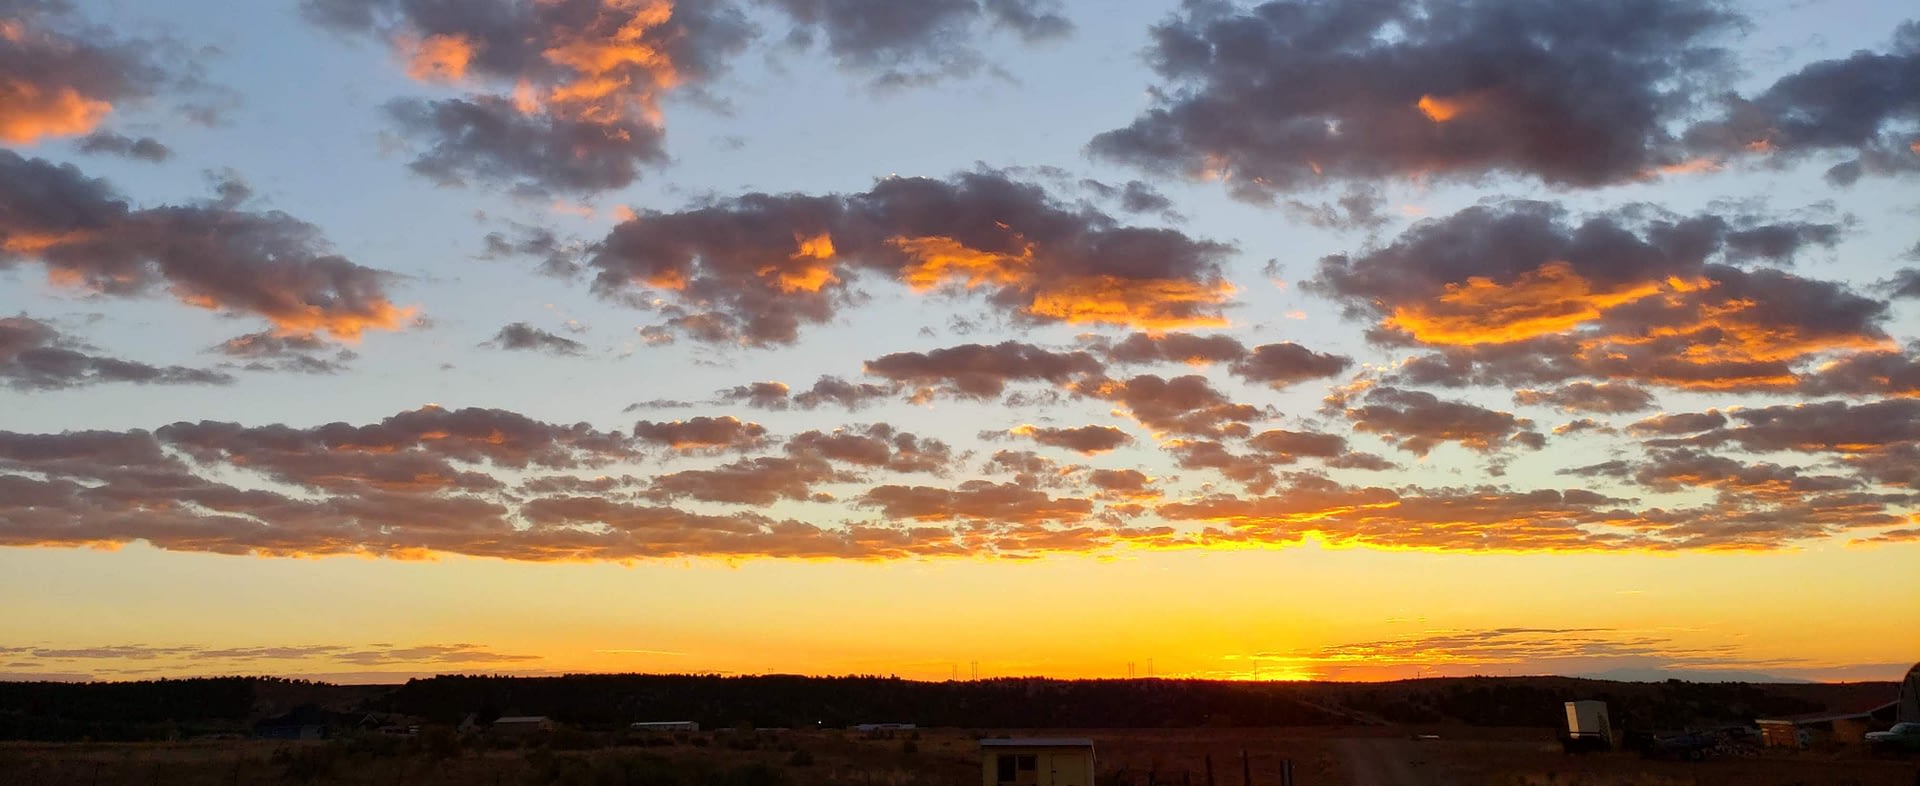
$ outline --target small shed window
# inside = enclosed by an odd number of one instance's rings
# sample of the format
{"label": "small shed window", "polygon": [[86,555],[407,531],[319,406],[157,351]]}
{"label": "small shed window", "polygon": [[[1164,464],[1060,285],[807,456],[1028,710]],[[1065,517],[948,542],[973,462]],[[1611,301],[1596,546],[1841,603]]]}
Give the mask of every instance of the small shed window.
{"label": "small shed window", "polygon": [[1033,754],[1002,754],[997,757],[997,782],[1004,783],[1013,783],[1020,780],[1018,773],[1036,772],[1037,768],[1037,756]]}

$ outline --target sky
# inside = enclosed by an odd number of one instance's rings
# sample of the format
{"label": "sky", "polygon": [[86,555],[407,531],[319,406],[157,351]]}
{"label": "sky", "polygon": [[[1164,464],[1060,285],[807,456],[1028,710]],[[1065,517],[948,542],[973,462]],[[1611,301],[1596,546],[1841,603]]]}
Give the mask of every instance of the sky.
{"label": "sky", "polygon": [[1481,673],[1895,680],[1920,654],[1920,341],[1920,22],[1881,1],[1167,0],[287,0],[257,3],[0,0],[0,599],[0,679],[114,680],[245,673],[376,683],[435,673],[666,672],[1368,680]]}

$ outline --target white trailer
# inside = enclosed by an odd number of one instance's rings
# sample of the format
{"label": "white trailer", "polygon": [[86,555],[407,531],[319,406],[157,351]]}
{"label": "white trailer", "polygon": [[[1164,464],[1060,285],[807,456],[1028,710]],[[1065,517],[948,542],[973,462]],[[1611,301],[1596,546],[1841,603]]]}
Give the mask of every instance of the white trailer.
{"label": "white trailer", "polygon": [[1567,732],[1562,742],[1569,752],[1592,750],[1607,750],[1613,747],[1612,730],[1605,701],[1566,701]]}

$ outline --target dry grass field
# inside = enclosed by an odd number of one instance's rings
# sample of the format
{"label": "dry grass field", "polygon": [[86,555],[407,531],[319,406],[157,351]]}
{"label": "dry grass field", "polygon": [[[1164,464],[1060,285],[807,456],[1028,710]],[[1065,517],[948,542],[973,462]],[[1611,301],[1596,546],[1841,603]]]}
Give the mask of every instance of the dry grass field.
{"label": "dry grass field", "polygon": [[[0,744],[0,784],[7,786],[222,786],[293,783],[357,786],[443,785],[508,786],[968,786],[979,782],[976,731],[924,730],[915,738],[870,739],[844,731],[761,731],[748,743],[737,732],[593,741],[559,738],[520,747],[379,739],[360,742],[199,741],[171,743]],[[1624,753],[1570,757],[1560,752],[1548,730],[1453,727],[1427,728],[1227,728],[1144,730],[1007,729],[996,734],[1090,737],[1096,741],[1102,784],[1205,786],[1210,758],[1215,786],[1243,786],[1248,772],[1254,785],[1279,785],[1281,761],[1291,759],[1299,786],[1482,786],[1597,786],[1609,784],[1644,786],[1913,786],[1920,781],[1920,760],[1879,760],[1855,751],[1781,753],[1701,762],[1649,761]],[[1414,732],[1439,734],[1439,740],[1412,740]]]}

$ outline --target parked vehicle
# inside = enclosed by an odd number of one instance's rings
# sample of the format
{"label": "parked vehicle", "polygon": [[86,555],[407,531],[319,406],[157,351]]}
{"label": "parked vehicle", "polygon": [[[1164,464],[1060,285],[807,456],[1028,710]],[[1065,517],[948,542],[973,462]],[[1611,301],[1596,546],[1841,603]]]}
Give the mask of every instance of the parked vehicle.
{"label": "parked vehicle", "polygon": [[1874,751],[1881,752],[1913,753],[1920,752],[1920,723],[1912,722],[1903,722],[1895,725],[1887,731],[1877,732],[1870,732],[1865,735],[1865,740]]}

